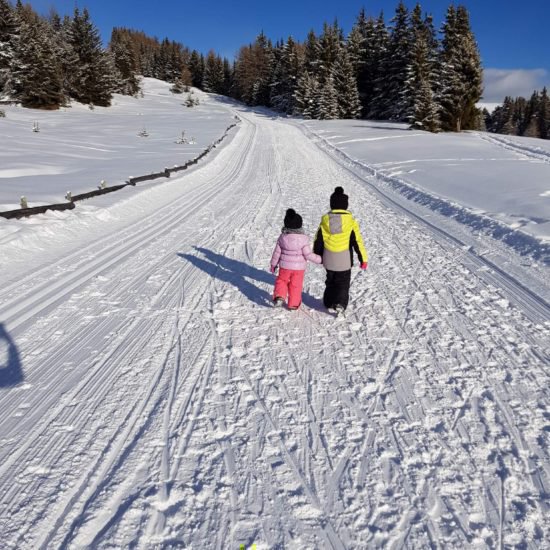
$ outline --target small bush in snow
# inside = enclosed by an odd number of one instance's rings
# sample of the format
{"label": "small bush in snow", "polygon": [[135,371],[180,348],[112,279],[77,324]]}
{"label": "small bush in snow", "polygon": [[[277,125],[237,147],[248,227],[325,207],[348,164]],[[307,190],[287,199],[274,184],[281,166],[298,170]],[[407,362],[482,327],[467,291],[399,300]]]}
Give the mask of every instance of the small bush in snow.
{"label": "small bush in snow", "polygon": [[180,94],[184,92],[184,86],[181,80],[179,79],[178,78],[170,89],[171,92],[175,94]]}
{"label": "small bush in snow", "polygon": [[5,111],[0,109],[0,118],[2,118],[6,117]]}
{"label": "small bush in snow", "polygon": [[194,106],[199,104],[199,98],[195,96],[193,92],[191,91],[188,95],[185,104],[188,107],[194,107]]}

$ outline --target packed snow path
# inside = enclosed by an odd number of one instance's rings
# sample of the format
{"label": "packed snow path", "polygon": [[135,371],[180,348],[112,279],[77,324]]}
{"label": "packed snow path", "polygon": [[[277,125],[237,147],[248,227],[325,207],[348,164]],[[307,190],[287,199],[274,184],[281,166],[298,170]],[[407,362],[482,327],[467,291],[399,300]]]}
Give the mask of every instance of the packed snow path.
{"label": "packed snow path", "polygon": [[[197,171],[145,193],[152,199],[149,214],[91,237],[82,236],[73,254],[51,252],[53,260],[0,290],[0,332],[9,364],[0,385],[0,531],[4,548],[236,548],[256,544],[258,548],[550,548],[549,381],[549,328],[544,302],[525,310],[518,306],[522,291],[509,282],[500,289],[498,274],[468,258],[469,253],[402,211],[390,208],[363,181],[328,156],[291,124],[243,111],[240,130],[215,158]],[[301,311],[274,310],[269,303],[274,278],[266,269],[287,206],[303,215],[307,232],[312,236],[335,185],[342,185],[350,197],[350,208],[359,220],[370,257],[368,272],[353,271],[351,304],[345,319],[336,319],[322,308],[323,268],[309,265]],[[155,193],[172,197],[160,206]]]}

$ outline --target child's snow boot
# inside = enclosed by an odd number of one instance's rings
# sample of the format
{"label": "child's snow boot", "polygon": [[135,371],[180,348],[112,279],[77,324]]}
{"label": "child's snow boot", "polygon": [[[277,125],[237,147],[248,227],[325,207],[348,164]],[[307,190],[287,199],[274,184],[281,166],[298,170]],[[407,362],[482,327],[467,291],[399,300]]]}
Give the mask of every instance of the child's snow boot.
{"label": "child's snow boot", "polygon": [[337,316],[340,317],[342,316],[343,318],[345,310],[343,306],[339,304],[336,304],[334,307]]}
{"label": "child's snow boot", "polygon": [[276,297],[273,302],[275,308],[276,307],[280,307],[282,306],[284,302],[283,298],[279,297]]}

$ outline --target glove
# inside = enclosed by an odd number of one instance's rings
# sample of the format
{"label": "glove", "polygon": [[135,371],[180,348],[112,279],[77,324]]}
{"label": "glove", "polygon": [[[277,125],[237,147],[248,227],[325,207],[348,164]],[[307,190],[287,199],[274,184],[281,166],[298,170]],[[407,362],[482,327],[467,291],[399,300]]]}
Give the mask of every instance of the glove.
{"label": "glove", "polygon": [[361,270],[366,270],[368,266],[368,262],[362,262],[360,266]]}
{"label": "glove", "polygon": [[277,266],[270,266],[270,270],[272,274],[276,274],[277,268]]}

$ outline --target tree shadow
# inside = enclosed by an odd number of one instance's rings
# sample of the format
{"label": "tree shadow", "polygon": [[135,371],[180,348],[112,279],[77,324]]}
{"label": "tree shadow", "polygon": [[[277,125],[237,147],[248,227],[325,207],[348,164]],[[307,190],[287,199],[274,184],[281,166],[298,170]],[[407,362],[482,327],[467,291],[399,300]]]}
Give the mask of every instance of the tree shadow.
{"label": "tree shadow", "polygon": [[[208,274],[232,285],[251,301],[263,307],[272,307],[272,295],[254,284],[249,279],[261,283],[267,284],[273,287],[276,277],[268,271],[263,271],[249,264],[227,257],[205,248],[199,247],[194,247],[204,258],[189,254],[178,253],[179,257],[188,261]],[[310,295],[304,292],[302,296],[303,303],[313,309],[322,310],[322,303]]]}
{"label": "tree shadow", "polygon": [[0,323],[0,388],[6,388],[15,386],[22,382],[24,379],[21,363],[18,350],[13,340],[5,329],[3,324]]}

